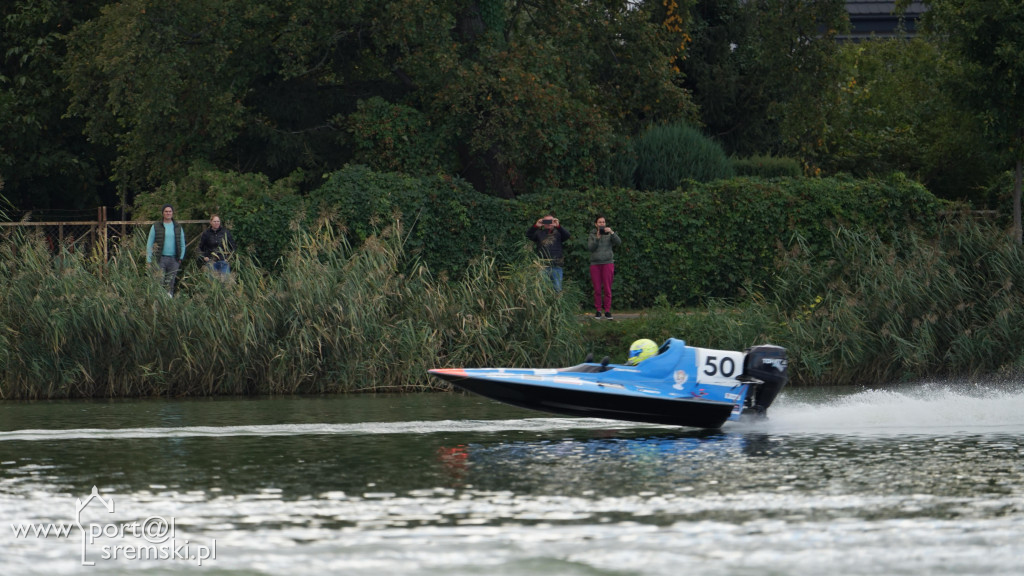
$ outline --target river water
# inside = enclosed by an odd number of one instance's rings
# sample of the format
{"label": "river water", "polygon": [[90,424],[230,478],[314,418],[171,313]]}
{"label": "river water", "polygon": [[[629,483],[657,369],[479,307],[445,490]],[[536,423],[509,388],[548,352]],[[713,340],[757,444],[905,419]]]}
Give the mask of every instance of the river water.
{"label": "river water", "polygon": [[547,416],[464,395],[434,394],[288,398],[0,403],[0,574],[157,573],[265,574],[612,575],[1024,575],[1024,387],[929,383],[891,391],[846,390],[786,391],[765,423],[727,426],[716,432]]}

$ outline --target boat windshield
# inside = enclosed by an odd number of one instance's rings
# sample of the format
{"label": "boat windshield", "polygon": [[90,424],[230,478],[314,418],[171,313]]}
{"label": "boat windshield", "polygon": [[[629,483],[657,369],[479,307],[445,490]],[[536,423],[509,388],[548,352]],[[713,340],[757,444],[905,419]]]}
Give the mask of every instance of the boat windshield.
{"label": "boat windshield", "polygon": [[605,365],[585,363],[569,367],[557,369],[557,372],[562,373],[599,373],[607,371],[611,369],[611,366]]}

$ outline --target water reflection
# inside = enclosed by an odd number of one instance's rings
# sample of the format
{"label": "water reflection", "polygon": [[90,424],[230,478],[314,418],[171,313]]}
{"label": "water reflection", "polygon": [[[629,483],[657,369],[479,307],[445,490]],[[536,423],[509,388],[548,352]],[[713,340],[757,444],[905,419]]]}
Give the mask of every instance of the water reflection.
{"label": "water reflection", "polygon": [[[998,432],[1008,426],[990,415],[985,434],[964,434],[946,425],[924,433],[894,435],[886,423],[874,425],[874,435],[852,435],[841,430],[887,412],[896,401],[913,408],[922,401],[872,395],[831,407],[815,406],[803,412],[784,402],[771,422],[761,427],[728,427],[721,431],[696,431],[666,427],[618,426],[612,422],[521,417],[535,414],[468,397],[432,395],[379,397],[5,404],[0,409],[0,491],[54,490],[71,494],[86,493],[94,485],[117,491],[135,491],[159,485],[164,490],[219,495],[255,494],[277,489],[284,499],[315,498],[324,493],[359,494],[371,489],[399,494],[429,488],[511,490],[525,494],[629,494],[641,486],[650,491],[714,494],[724,489],[748,492],[790,490],[810,493],[855,490],[880,494],[920,492],[925,485],[951,495],[1012,494],[1013,480],[1021,477],[1022,436]],[[804,422],[822,412],[831,413],[835,432],[809,430]],[[1019,401],[1010,396],[987,400],[988,412]],[[909,409],[901,410],[899,424],[913,430]],[[936,407],[928,402],[920,418],[934,418]]]}
{"label": "water reflection", "polygon": [[184,399],[112,399],[90,400],[16,401],[0,402],[0,431],[43,429],[56,430],[81,428],[117,430],[152,427],[201,426],[292,425],[445,420],[450,417],[488,419],[507,417],[528,417],[537,413],[510,407],[476,397],[444,394],[364,394],[355,396],[253,397],[223,397]]}
{"label": "water reflection", "polygon": [[671,434],[639,435],[637,431],[601,430],[579,436],[530,441],[486,442],[440,446],[435,453],[447,476],[449,485],[456,487],[471,486],[482,489],[510,489],[521,493],[555,492],[619,494],[634,493],[638,483],[671,490],[693,482],[712,464],[764,453],[769,442],[767,435],[726,433],[718,431],[688,431]]}
{"label": "water reflection", "polygon": [[[582,431],[557,439],[526,440],[510,439],[532,433],[517,431],[457,435],[466,442],[452,444],[448,433],[346,436],[330,435],[191,437],[14,441],[0,442],[0,462],[6,491],[43,482],[69,493],[87,492],[92,485],[123,492],[158,484],[171,490],[242,494],[277,488],[288,497],[297,498],[332,491],[359,492],[371,484],[396,493],[431,486],[501,488],[527,492],[563,490],[565,486],[614,491],[621,482],[625,490],[638,479],[680,475],[678,468],[692,467],[701,460],[728,459],[743,452],[749,441],[742,435],[702,432],[638,436],[636,431]],[[623,483],[625,475],[634,479]]]}
{"label": "water reflection", "polygon": [[[546,417],[468,398],[435,395],[368,398],[0,404],[0,516],[42,522],[67,520],[68,510],[95,485],[137,514],[174,516],[187,536],[219,541],[222,554],[217,570],[291,574],[299,553],[306,568],[349,574],[412,573],[477,574],[484,571],[515,574],[614,573],[676,574],[688,568],[700,574],[747,575],[754,566],[778,574],[971,574],[1016,574],[1019,570],[1024,530],[1024,444],[1017,397],[963,398],[948,402],[873,394],[830,405],[783,402],[768,424],[706,431]],[[76,552],[42,539],[12,539],[1,540],[4,573],[65,573]],[[930,551],[908,560],[906,549]]]}

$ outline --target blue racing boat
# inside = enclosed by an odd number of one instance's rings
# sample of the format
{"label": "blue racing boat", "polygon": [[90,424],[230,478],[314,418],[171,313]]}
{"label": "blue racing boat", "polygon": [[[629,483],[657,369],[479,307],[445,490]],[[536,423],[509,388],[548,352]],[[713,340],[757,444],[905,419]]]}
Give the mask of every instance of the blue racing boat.
{"label": "blue racing boat", "polygon": [[429,373],[465,390],[508,404],[535,410],[567,415],[714,429],[743,417],[764,417],[768,408],[788,381],[786,349],[772,345],[758,345],[741,352],[717,350],[689,346],[682,340],[670,338],[650,357],[635,365],[609,364],[607,357],[601,363],[587,362],[571,367],[554,369],[476,368],[432,369]]}

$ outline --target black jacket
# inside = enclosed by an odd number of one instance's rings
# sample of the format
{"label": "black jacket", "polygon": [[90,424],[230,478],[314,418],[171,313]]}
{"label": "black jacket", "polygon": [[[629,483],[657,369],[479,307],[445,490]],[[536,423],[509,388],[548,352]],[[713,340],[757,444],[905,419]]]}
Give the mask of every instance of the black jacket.
{"label": "black jacket", "polygon": [[527,238],[535,242],[538,255],[542,258],[550,261],[550,264],[556,266],[562,266],[564,252],[563,247],[563,243],[570,238],[570,233],[564,228],[560,226],[552,229],[549,231],[541,227],[531,226],[526,233]]}
{"label": "black jacket", "polygon": [[203,259],[208,258],[213,261],[225,260],[228,254],[236,249],[235,243],[229,231],[223,225],[215,231],[213,228],[208,228],[202,234],[199,243],[198,249],[199,257]]}

